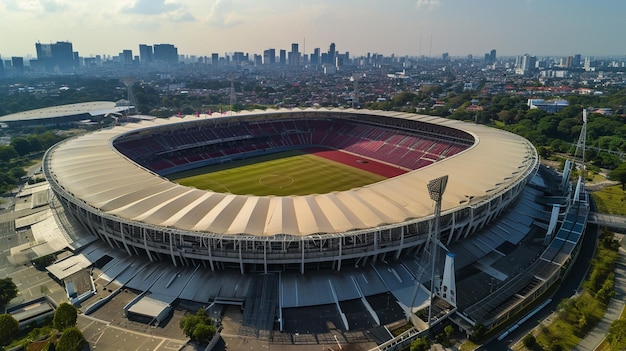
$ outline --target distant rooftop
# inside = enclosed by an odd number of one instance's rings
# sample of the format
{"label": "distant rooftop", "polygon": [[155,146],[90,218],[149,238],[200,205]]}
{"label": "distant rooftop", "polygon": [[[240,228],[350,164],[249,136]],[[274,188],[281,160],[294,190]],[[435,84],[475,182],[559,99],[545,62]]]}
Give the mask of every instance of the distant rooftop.
{"label": "distant rooftop", "polygon": [[122,111],[128,108],[127,106],[116,106],[116,102],[98,101],[90,102],[64,105],[38,109],[20,112],[3,116],[0,117],[0,123],[32,121],[37,120],[89,114],[93,116],[109,113]]}

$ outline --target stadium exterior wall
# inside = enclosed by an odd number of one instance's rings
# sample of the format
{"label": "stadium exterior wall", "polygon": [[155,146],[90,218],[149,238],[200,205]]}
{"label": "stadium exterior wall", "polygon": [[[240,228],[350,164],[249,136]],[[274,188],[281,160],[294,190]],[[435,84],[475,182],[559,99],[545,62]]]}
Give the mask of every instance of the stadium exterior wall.
{"label": "stadium exterior wall", "polygon": [[[127,219],[106,213],[88,204],[65,189],[56,179],[50,165],[51,154],[58,145],[48,150],[44,158],[43,169],[52,189],[67,211],[92,233],[112,247],[124,250],[130,255],[145,255],[152,261],[170,261],[175,265],[201,265],[214,270],[235,268],[243,272],[260,272],[298,270],[302,273],[310,269],[331,268],[339,271],[345,265],[357,267],[373,261],[398,258],[404,255],[418,255],[433,227],[433,215],[373,228],[339,233],[324,233],[301,236],[280,234],[271,236],[239,235],[230,235],[215,233],[201,233],[170,227],[165,227]],[[535,156],[532,164],[524,168],[524,174],[489,196],[466,205],[456,207],[442,213],[440,225],[442,242],[447,245],[470,236],[497,217],[515,200],[538,169],[538,160]]]}

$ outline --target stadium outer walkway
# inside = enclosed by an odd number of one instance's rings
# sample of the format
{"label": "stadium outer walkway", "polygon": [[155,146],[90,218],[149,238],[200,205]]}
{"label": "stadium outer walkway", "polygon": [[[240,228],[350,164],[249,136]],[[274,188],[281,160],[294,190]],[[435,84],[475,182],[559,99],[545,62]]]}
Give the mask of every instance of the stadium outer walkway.
{"label": "stadium outer walkway", "polygon": [[626,294],[626,238],[621,236],[620,240],[621,244],[618,261],[615,268],[615,295],[611,300],[603,317],[598,323],[573,350],[576,351],[592,351],[596,349],[604,339],[612,322],[620,317],[621,313],[625,306]]}

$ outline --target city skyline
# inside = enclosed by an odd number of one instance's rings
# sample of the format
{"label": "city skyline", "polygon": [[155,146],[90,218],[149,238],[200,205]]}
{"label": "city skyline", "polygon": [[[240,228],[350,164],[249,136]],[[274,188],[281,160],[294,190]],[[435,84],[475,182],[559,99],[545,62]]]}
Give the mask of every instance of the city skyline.
{"label": "city skyline", "polygon": [[[214,52],[221,53],[239,51],[260,53],[269,48],[288,49],[292,43],[299,43],[302,54],[309,54],[315,48],[326,48],[335,41],[339,52],[349,52],[353,55],[363,55],[369,52],[414,56],[438,56],[445,52],[452,56],[481,55],[495,48],[500,56],[513,56],[523,54],[566,56],[578,53],[587,56],[623,56],[619,26],[626,3],[615,2],[602,6],[602,1],[594,3],[582,0],[541,2],[535,0],[498,2],[492,0],[470,3],[459,0],[401,0],[390,3],[377,0],[347,0],[336,3],[326,0],[312,4],[302,1],[275,0],[270,3],[247,0],[182,1],[170,0],[116,0],[112,2],[64,0],[2,0],[0,4],[0,29],[6,38],[0,46],[1,57],[36,55],[34,42],[49,43],[69,40],[81,56],[116,55],[124,49],[130,49],[137,56],[139,44],[171,43],[178,48],[180,54],[206,56]],[[597,9],[610,9],[601,14]]]}

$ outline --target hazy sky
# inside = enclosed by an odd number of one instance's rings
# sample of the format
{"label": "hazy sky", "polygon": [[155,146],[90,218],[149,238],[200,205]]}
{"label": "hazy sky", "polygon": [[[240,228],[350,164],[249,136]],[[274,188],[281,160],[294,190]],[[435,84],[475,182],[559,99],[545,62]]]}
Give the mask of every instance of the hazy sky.
{"label": "hazy sky", "polygon": [[311,0],[5,0],[0,0],[0,53],[3,57],[35,55],[35,42],[71,41],[75,51],[86,57],[98,54],[116,55],[124,49],[130,49],[138,56],[138,44],[170,43],[178,47],[179,54],[206,55],[236,51],[259,53],[268,48],[290,49],[291,43],[300,43],[300,52],[310,53],[318,46],[325,52],[331,42],[335,42],[339,52],[349,51],[353,56],[374,52],[385,54],[438,56],[445,51],[452,56],[481,55],[494,48],[499,56],[524,54],[601,56],[626,54],[626,37],[623,23],[626,16],[626,1],[619,0]]}

